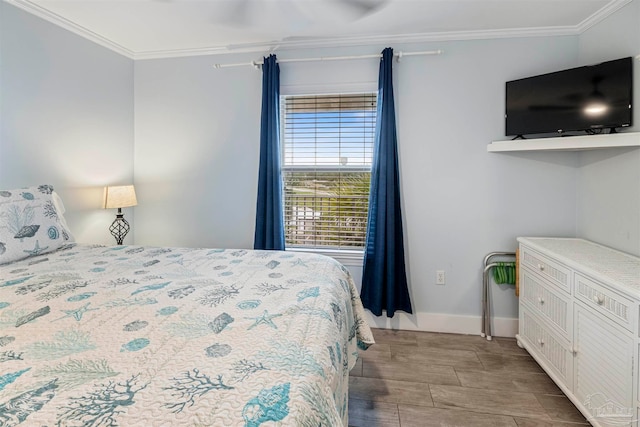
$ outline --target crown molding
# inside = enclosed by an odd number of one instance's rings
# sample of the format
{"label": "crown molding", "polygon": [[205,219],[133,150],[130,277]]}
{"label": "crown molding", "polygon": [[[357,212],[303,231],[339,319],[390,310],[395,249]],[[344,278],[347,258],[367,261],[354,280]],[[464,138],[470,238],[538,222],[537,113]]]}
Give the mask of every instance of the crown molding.
{"label": "crown molding", "polygon": [[632,1],[633,0],[613,0],[604,7],[575,26],[542,27],[493,30],[446,32],[417,33],[413,34],[363,36],[316,38],[294,37],[273,41],[213,46],[200,48],[145,51],[133,51],[113,41],[44,8],[28,0],[0,0],[4,1],[98,44],[133,60],[155,59],[212,55],[221,55],[233,53],[262,53],[269,51],[292,49],[343,47],[353,46],[414,43],[513,38],[562,36],[577,36]]}
{"label": "crown molding", "polygon": [[587,18],[576,26],[577,30],[581,33],[587,30],[596,24],[600,22],[623,7],[631,2],[633,0],[613,0],[605,6],[592,15]]}
{"label": "crown molding", "polygon": [[[187,57],[213,55],[220,55],[232,53],[240,53],[241,51],[230,50],[227,46],[212,46],[214,47],[182,49],[165,50],[151,51],[143,51],[134,53],[132,58],[135,60],[156,59],[170,58]],[[252,52],[263,51],[263,49],[257,49],[250,51]]]}
{"label": "crown molding", "polygon": [[135,59],[136,53],[115,42],[80,25],[48,10],[28,0],[0,0],[17,7],[71,32],[131,59]]}
{"label": "crown molding", "polygon": [[293,49],[323,48],[378,45],[393,43],[397,44],[488,39],[530,37],[567,36],[574,36],[579,34],[576,27],[565,27],[513,29],[430,33],[344,37],[324,38],[290,38],[276,41],[236,44],[206,48],[142,52],[134,53],[134,59],[157,59],[186,56],[207,55],[217,55],[235,53],[260,53]]}

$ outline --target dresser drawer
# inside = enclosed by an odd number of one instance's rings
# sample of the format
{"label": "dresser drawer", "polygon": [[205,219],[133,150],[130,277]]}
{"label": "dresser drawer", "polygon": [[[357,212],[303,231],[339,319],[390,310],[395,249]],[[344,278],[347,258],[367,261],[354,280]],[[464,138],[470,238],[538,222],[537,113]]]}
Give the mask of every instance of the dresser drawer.
{"label": "dresser drawer", "polygon": [[572,309],[571,296],[554,286],[548,283],[538,275],[534,274],[527,269],[524,269],[520,280],[521,294],[522,301],[526,302],[534,313],[546,320],[559,330],[559,331],[566,339],[570,339],[572,318]]}
{"label": "dresser drawer", "polygon": [[635,368],[633,362],[635,347],[635,337],[621,326],[607,320],[603,316],[581,302],[577,302],[574,310],[575,318],[573,347],[575,351],[574,364],[574,380],[573,393],[579,402],[583,402],[591,416],[587,415],[587,419],[593,419],[601,426],[631,426],[635,404],[633,397],[635,384],[634,375]]}
{"label": "dresser drawer", "polygon": [[521,251],[521,263],[526,267],[530,268],[555,285],[569,294],[571,292],[570,277],[570,270],[562,265],[557,263],[527,247],[523,247]]}
{"label": "dresser drawer", "polygon": [[562,383],[571,388],[573,381],[573,354],[570,342],[555,334],[546,326],[543,321],[536,316],[525,306],[520,306],[519,324],[520,338],[527,344],[527,349],[536,359],[543,369],[549,373],[553,373]]}
{"label": "dresser drawer", "polygon": [[637,320],[637,312],[632,300],[615,292],[604,286],[576,272],[574,280],[574,287],[575,297],[584,303],[589,307],[604,315],[632,332],[636,332]]}

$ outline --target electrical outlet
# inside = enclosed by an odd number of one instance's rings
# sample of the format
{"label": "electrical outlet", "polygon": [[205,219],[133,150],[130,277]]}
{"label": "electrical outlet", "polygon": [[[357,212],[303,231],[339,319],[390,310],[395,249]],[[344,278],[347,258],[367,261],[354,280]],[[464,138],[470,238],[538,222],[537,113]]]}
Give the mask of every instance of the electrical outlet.
{"label": "electrical outlet", "polygon": [[440,285],[444,285],[445,283],[445,271],[443,270],[437,270],[436,273],[436,284]]}

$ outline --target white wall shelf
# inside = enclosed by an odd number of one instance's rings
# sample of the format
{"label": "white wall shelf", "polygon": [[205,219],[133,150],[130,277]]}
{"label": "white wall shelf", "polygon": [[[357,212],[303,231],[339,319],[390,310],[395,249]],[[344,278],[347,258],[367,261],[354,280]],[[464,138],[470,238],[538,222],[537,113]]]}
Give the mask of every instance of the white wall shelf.
{"label": "white wall shelf", "polygon": [[518,140],[502,141],[494,141],[486,147],[488,152],[542,151],[574,151],[599,149],[621,147],[640,147],[640,132],[627,132],[627,133],[575,136]]}

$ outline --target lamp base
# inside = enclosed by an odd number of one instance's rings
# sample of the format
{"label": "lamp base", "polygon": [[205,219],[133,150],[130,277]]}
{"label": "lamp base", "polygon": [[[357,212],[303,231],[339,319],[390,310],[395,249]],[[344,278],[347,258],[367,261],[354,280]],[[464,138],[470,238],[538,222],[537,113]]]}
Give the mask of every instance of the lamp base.
{"label": "lamp base", "polygon": [[115,238],[118,245],[123,245],[123,240],[128,233],[130,229],[130,225],[124,218],[120,208],[118,208],[118,212],[114,221],[109,228],[110,232]]}

